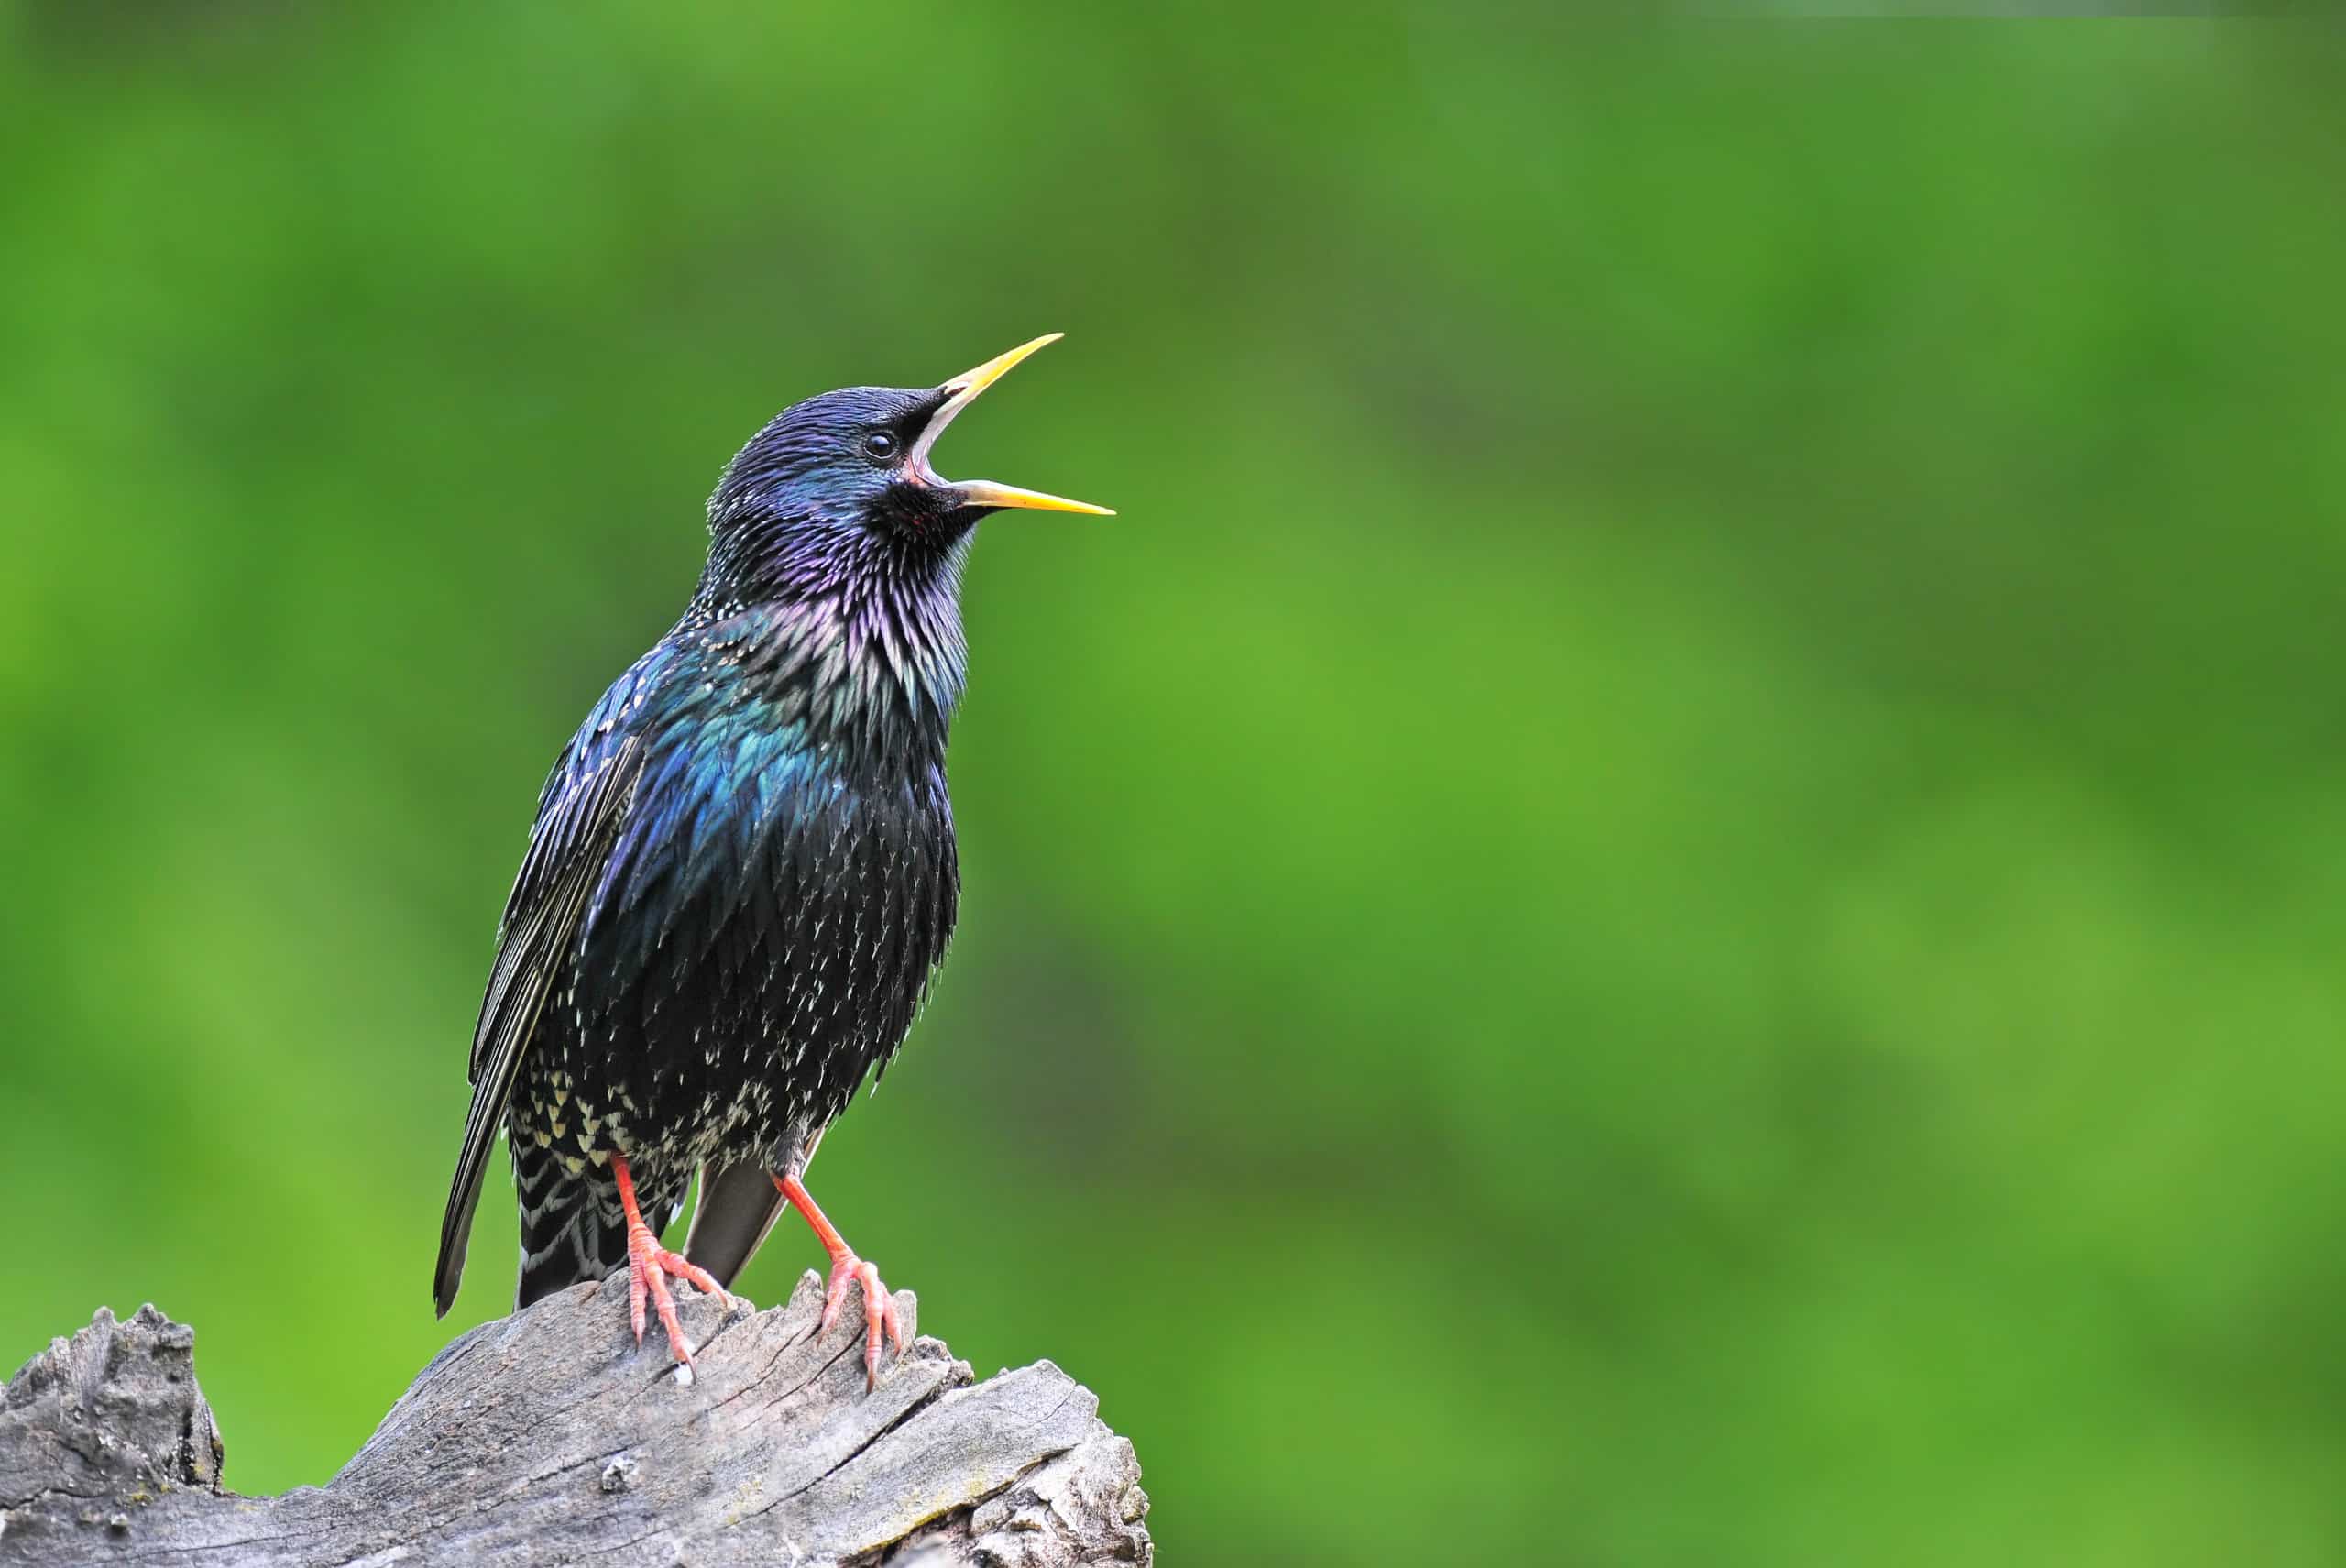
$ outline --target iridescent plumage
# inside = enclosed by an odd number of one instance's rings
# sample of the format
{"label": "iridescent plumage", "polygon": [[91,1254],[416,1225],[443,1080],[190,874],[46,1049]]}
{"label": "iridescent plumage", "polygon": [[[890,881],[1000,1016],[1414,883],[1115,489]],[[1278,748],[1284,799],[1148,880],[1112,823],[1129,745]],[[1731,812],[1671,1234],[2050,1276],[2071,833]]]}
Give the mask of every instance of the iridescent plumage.
{"label": "iridescent plumage", "polygon": [[900,1046],[952,935],[959,889],[944,754],[967,663],[958,603],[960,574],[977,519],[1005,505],[1099,510],[996,485],[938,479],[926,459],[937,430],[1036,342],[935,389],[850,389],[799,403],[773,421],[729,464],[709,504],[711,552],[696,594],[677,625],[609,688],[555,762],[507,910],[472,1059],[475,1098],[444,1228],[434,1299],[444,1313],[453,1299],[487,1156],[499,1123],[509,1132],[522,1220],[518,1305],[630,1262],[630,1226],[619,1171],[654,1231],[678,1212],[697,1171],[704,1188],[685,1255],[720,1284],[730,1282],[788,1199],[806,1211],[839,1267],[855,1261],[795,1184],[828,1125]]}

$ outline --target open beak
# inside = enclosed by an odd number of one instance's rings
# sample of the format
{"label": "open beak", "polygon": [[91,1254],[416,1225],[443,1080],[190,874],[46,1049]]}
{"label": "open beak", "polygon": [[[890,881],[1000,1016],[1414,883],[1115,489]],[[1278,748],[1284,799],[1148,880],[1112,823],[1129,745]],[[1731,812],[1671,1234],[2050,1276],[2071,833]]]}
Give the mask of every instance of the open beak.
{"label": "open beak", "polygon": [[914,481],[959,492],[963,506],[1052,510],[1097,515],[1114,515],[1111,509],[993,481],[950,481],[937,477],[928,460],[933,444],[947,426],[990,386],[1024,359],[1064,334],[1053,333],[1039,336],[939,385],[948,395],[919,433],[903,466]]}

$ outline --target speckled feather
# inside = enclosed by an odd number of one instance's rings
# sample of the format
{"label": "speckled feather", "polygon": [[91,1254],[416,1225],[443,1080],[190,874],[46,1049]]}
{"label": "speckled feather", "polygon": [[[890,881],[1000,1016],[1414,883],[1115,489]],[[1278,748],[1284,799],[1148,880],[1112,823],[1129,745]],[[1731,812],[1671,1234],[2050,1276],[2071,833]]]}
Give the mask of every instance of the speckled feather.
{"label": "speckled feather", "polygon": [[[435,1295],[444,1312],[454,1296],[487,1154],[500,1120],[510,1135],[521,1213],[521,1304],[625,1261],[623,1220],[608,1160],[625,1157],[648,1218],[673,1219],[696,1170],[744,1167],[795,1174],[857,1089],[897,1051],[943,957],[958,912],[958,871],[944,751],[967,667],[957,596],[977,509],[940,510],[836,457],[847,436],[875,426],[913,431],[938,406],[939,393],[859,388],[811,400],[782,414],[732,461],[710,502],[711,557],[688,610],[603,696],[553,768],[507,910],[472,1060],[475,1101],[444,1230]],[[755,1238],[716,1271],[729,1279]]]}

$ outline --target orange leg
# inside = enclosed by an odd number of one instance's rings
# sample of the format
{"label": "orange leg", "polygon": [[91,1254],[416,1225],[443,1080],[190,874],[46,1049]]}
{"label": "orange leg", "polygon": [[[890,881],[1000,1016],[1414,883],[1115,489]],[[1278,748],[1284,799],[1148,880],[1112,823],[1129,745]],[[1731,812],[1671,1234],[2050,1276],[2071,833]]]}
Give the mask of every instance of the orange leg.
{"label": "orange leg", "polygon": [[876,1384],[883,1332],[897,1354],[902,1354],[904,1338],[901,1317],[872,1263],[860,1259],[828,1219],[797,1177],[774,1177],[780,1193],[807,1222],[830,1259],[830,1274],[818,1333],[828,1330],[839,1315],[850,1281],[861,1285],[866,1328],[865,1360],[868,1387]]}
{"label": "orange leg", "polygon": [[646,1330],[646,1303],[649,1297],[680,1364],[680,1381],[690,1384],[696,1370],[693,1352],[681,1329],[665,1277],[672,1275],[725,1300],[729,1310],[734,1300],[711,1275],[678,1254],[665,1250],[641,1214],[627,1161],[614,1154],[610,1158],[627,1223],[629,1253],[630,1320],[636,1342],[641,1345]]}

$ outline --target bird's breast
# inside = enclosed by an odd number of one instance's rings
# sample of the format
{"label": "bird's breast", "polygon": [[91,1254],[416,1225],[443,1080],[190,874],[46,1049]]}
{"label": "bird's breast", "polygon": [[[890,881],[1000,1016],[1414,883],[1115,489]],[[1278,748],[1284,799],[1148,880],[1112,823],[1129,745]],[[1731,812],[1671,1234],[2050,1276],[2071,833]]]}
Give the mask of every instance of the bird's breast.
{"label": "bird's breast", "polygon": [[622,1151],[656,1144],[680,1157],[784,1150],[839,1113],[860,1081],[900,1047],[943,955],[958,914],[958,861],[943,769],[877,770],[787,729],[710,726],[652,752],[580,948],[555,1055],[571,1079],[602,1085],[595,1103],[619,1108],[596,1129],[573,1127],[584,1148],[602,1137]]}

